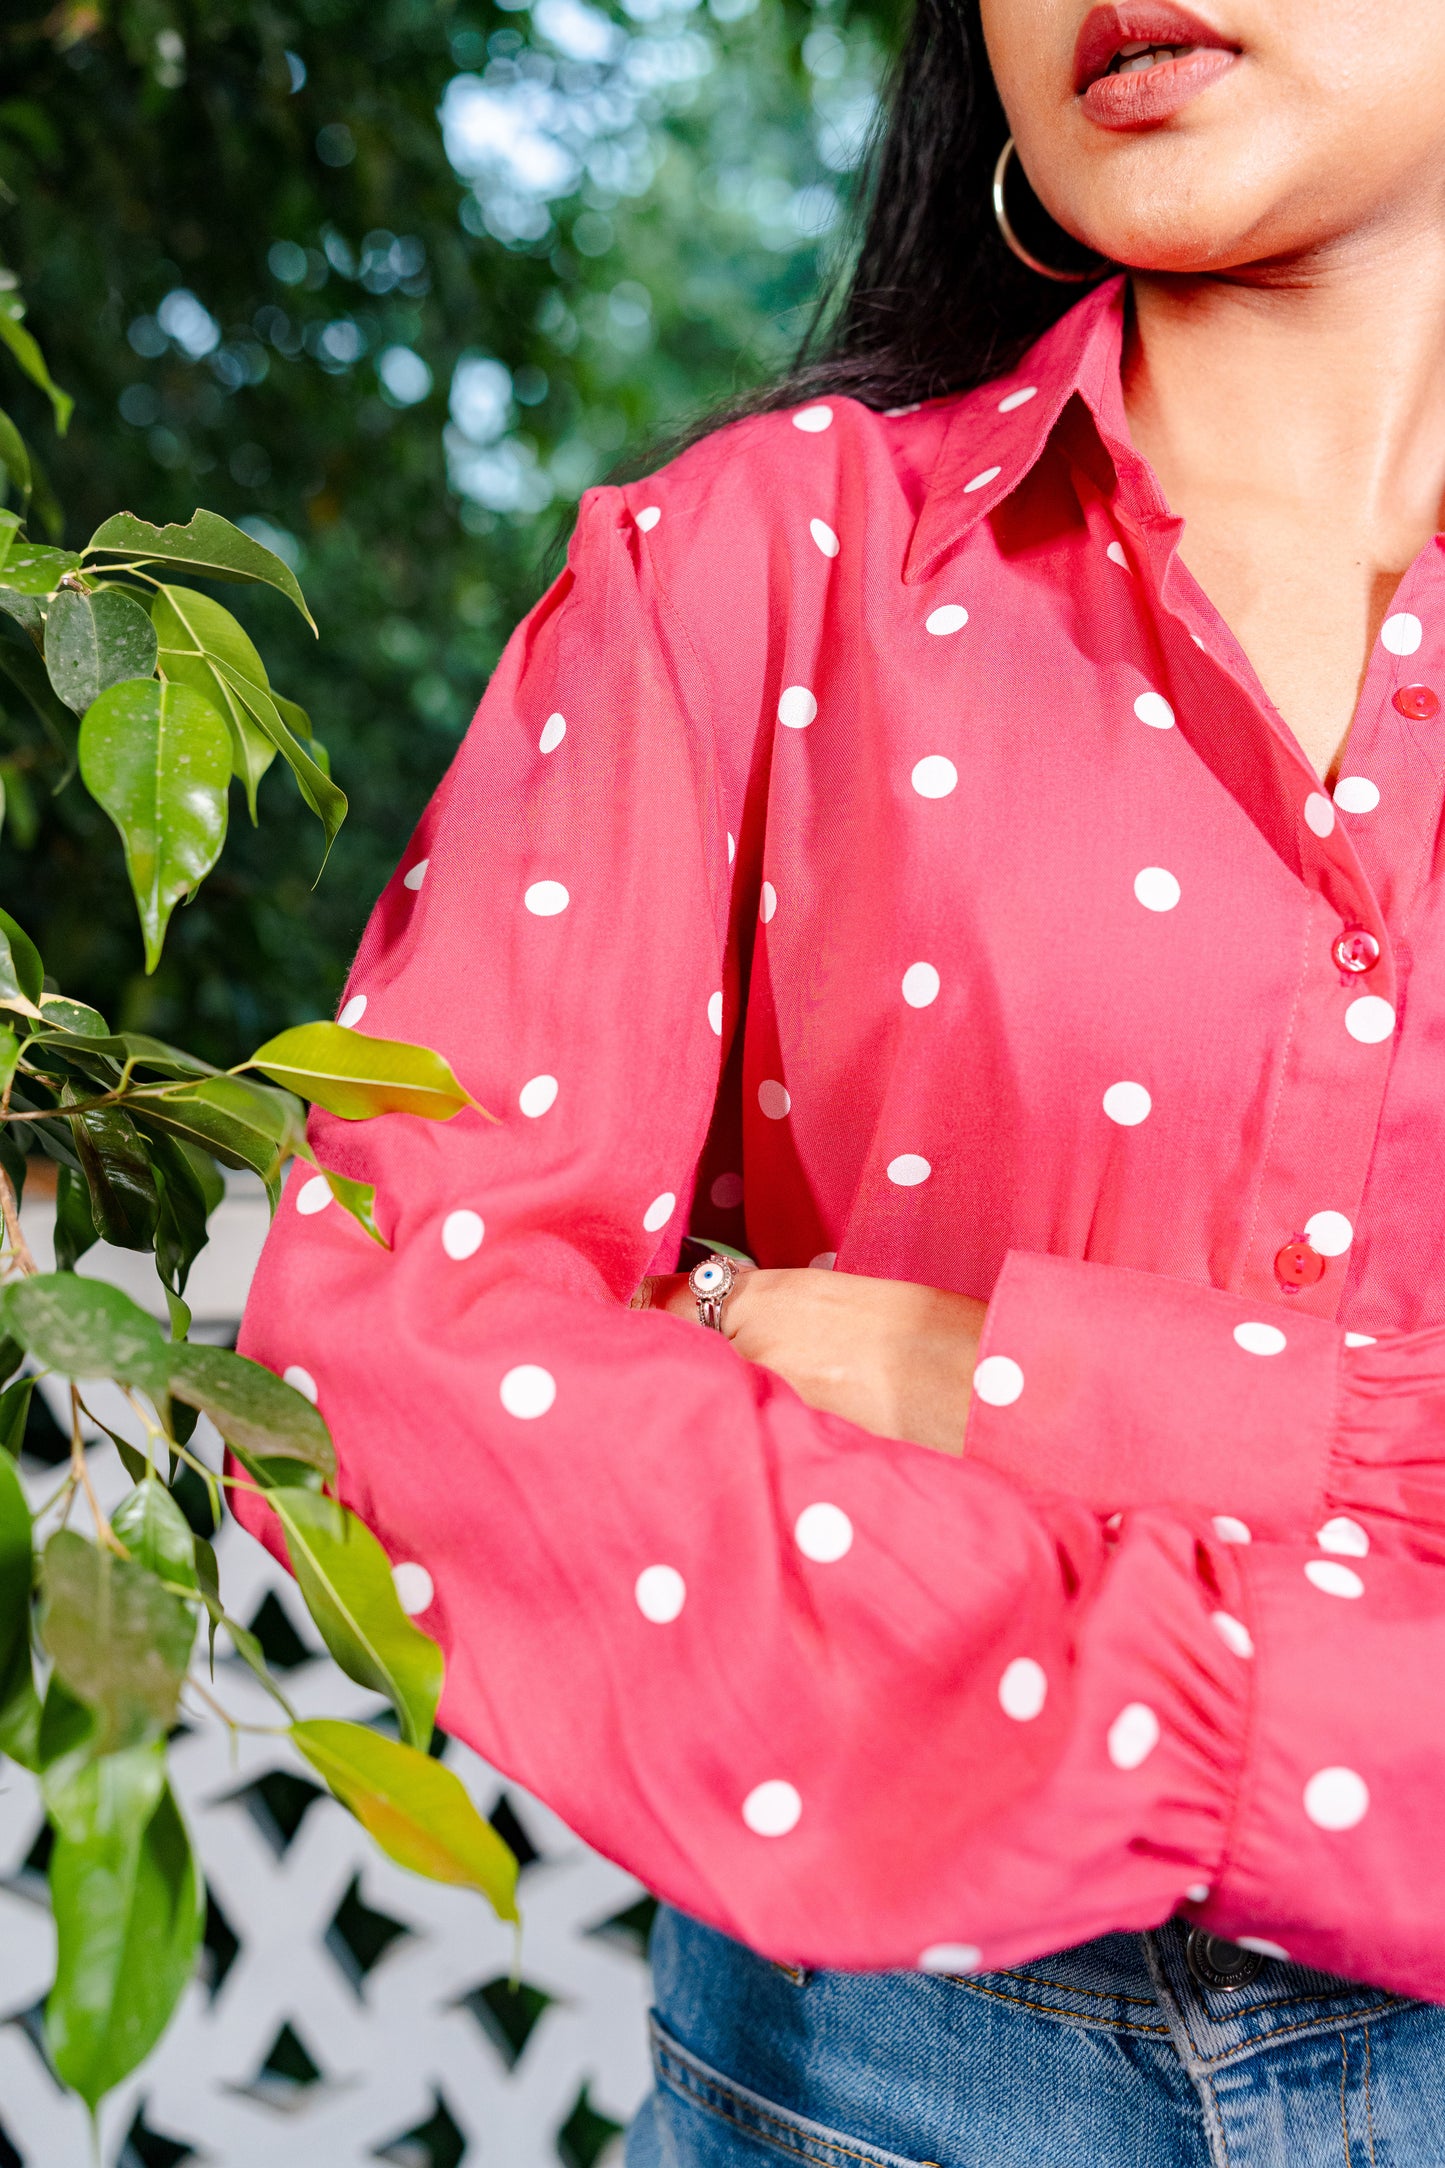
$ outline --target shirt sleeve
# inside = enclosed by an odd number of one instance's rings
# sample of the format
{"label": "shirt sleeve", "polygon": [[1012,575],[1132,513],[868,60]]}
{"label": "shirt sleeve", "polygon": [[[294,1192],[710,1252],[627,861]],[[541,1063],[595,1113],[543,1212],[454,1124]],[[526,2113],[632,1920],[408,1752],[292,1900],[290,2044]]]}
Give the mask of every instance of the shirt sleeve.
{"label": "shirt sleeve", "polygon": [[1227,1541],[1316,1537],[1325,1550],[1363,1556],[1373,1546],[1393,1555],[1445,1561],[1445,1328],[1432,1328],[1357,1345],[1331,1320],[1142,1271],[1032,1253],[1010,1252],[989,1301],[966,1436],[966,1453],[1028,1487],[1071,1493],[1107,1516],[1132,1505],[1164,1505],[1211,1520]]}
{"label": "shirt sleeve", "polygon": [[[962,1971],[1011,1964],[1107,1930],[1155,1925],[1186,1901],[1269,1934],[1305,1810],[1291,1771],[1339,1763],[1307,1608],[1325,1602],[1288,1548],[1230,1546],[1185,1514],[1139,1511],[1112,1533],[1086,1501],[1028,1492],[991,1469],[878,1438],[805,1406],[785,1383],[688,1321],[626,1307],[643,1273],[673,1261],[737,1010],[742,938],[730,887],[748,858],[755,757],[720,748],[695,659],[646,567],[640,530],[616,491],[586,504],[568,570],[513,639],[465,743],[371,920],[348,988],[347,1022],[438,1046],[480,1105],[443,1124],[395,1114],[359,1124],[313,1119],[321,1163],[375,1186],[384,1251],[295,1168],[261,1262],[240,1345],[315,1397],[338,1445],[340,1496],[375,1529],[447,1657],[440,1721],[670,1901],[788,1963]],[[1399,1827],[1391,1802],[1362,1832],[1372,1865],[1299,1897],[1334,1949],[1363,1947],[1372,1876],[1408,1876],[1431,1817]],[[1370,1768],[1439,1767],[1438,1724],[1396,1738],[1391,1658],[1377,1634],[1352,1656],[1361,1700],[1381,1712]],[[1423,1993],[1445,1989],[1445,1890],[1432,1937],[1371,1944],[1355,1968]],[[1414,1566],[1414,1656],[1437,1677],[1445,1654],[1445,1584]],[[238,1516],[284,1560],[284,1539],[259,1499],[238,1493]],[[1257,1716],[1255,1647],[1266,1633],[1273,1719]],[[1240,1894],[1230,1884],[1234,1822],[1249,1839]]]}

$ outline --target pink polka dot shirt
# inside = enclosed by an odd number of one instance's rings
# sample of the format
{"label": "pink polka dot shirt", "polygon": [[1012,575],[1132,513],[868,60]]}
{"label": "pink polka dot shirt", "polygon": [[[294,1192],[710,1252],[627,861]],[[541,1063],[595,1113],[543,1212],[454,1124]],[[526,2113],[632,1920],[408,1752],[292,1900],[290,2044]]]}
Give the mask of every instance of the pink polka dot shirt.
{"label": "pink polka dot shirt", "polygon": [[[1445,887],[1438,862],[1445,769],[1445,581],[1435,545],[1406,572],[1369,661],[1339,783],[1324,787],[1176,550],[1181,529],[1129,439],[1119,388],[1120,287],[1085,299],[1006,380],[892,416],[838,398],[726,427],[644,483],[587,494],[564,574],[513,637],[472,728],[370,921],[341,1018],[360,1031],[433,1043],[499,1118],[314,1120],[322,1163],[375,1184],[383,1252],[296,1167],[260,1267],[241,1346],[316,1397],[339,1447],[341,1493],[387,1545],[404,1602],[447,1651],[442,1721],[672,1902],[790,1963],[968,1972],[1173,1914],[1302,1964],[1445,2000],[1445,1327]],[[763,1263],[899,1277],[990,1298],[964,1457],[939,1457],[817,1412],[690,1321],[627,1308],[643,1273],[676,1266],[685,1233],[744,1246]]]}

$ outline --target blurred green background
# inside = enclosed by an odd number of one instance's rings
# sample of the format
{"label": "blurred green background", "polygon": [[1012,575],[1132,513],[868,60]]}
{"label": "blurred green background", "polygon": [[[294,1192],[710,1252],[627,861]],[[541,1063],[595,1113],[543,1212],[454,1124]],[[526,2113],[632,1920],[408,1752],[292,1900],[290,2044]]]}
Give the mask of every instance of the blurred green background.
{"label": "blurred green background", "polygon": [[367,911],[467,723],[510,628],[540,591],[581,491],[780,367],[806,327],[819,284],[849,247],[849,210],[902,0],[299,0],[9,0],[0,29],[0,257],[18,276],[53,371],[78,401],[68,438],[54,439],[43,403],[7,373],[4,400],[41,454],[72,545],[114,510],[183,521],[199,503],[239,521],[295,564],[322,629],[318,644],[278,596],[230,587],[224,596],[261,642],[275,685],[308,708],[353,810],[317,888],[318,831],[277,764],[262,785],[263,826],[253,833],[233,795],[231,842],[197,902],[177,913],[161,970],[146,980],[115,832],[84,792],[37,781],[25,742],[6,763],[0,894],[33,934],[65,991],[226,1062],[284,1023],[331,1012]]}

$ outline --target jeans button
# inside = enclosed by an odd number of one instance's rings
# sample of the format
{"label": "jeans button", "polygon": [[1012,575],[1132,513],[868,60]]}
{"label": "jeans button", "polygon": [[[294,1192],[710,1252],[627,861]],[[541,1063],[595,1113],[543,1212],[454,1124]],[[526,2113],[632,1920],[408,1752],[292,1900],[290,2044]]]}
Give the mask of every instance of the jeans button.
{"label": "jeans button", "polygon": [[1203,1986],[1225,1992],[1241,1989],[1253,1982],[1261,1971],[1264,1960],[1259,1954],[1195,1927],[1188,1932],[1185,1954],[1189,1970]]}

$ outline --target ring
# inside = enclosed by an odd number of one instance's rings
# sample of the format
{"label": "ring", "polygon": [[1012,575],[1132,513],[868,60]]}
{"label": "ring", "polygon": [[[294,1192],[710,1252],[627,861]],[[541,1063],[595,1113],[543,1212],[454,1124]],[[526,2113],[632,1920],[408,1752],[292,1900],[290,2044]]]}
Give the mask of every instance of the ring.
{"label": "ring", "polygon": [[737,1276],[732,1262],[714,1252],[695,1266],[689,1275],[688,1284],[697,1304],[699,1321],[706,1328],[722,1333],[722,1305]]}

